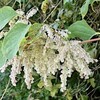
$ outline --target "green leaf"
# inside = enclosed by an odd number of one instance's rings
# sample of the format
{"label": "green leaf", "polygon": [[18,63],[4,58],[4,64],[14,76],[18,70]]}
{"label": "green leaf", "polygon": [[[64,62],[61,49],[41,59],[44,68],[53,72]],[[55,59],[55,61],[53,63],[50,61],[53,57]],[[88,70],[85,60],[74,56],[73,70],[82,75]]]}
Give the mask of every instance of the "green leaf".
{"label": "green leaf", "polygon": [[82,18],[84,18],[88,11],[88,7],[90,3],[90,0],[86,0],[85,4],[81,7],[80,11],[81,11]]}
{"label": "green leaf", "polygon": [[65,93],[66,95],[67,100],[72,100],[73,98],[71,91],[71,88],[70,88],[68,89],[67,89]]}
{"label": "green leaf", "polygon": [[52,83],[50,79],[47,79],[47,84],[49,85],[45,86],[45,89],[51,91],[52,87]]}
{"label": "green leaf", "polygon": [[83,19],[85,17],[88,11],[89,4],[91,4],[92,9],[93,11],[93,3],[96,1],[100,1],[100,0],[86,0],[82,7],[81,6],[80,11]]}
{"label": "green leaf", "polygon": [[6,61],[6,59],[3,55],[1,50],[2,46],[2,41],[0,41],[0,66],[1,68]]}
{"label": "green leaf", "polygon": [[34,23],[30,28],[29,32],[30,30],[29,35],[29,36],[33,36],[33,37],[38,35],[39,34],[39,30],[40,30],[43,24],[38,23]]}
{"label": "green leaf", "polygon": [[41,79],[37,85],[40,89],[41,88],[44,86],[44,83]]}
{"label": "green leaf", "polygon": [[14,17],[18,14],[12,9],[12,8],[8,6],[4,6],[4,7],[0,9],[0,30]]}
{"label": "green leaf", "polygon": [[39,32],[41,28],[41,27],[44,25],[39,23],[35,23],[30,27],[28,36],[30,37],[29,43],[30,41],[30,43],[38,39],[41,35],[41,33]]}
{"label": "green leaf", "polygon": [[96,86],[95,80],[96,79],[92,78],[88,80],[88,84],[89,82],[93,88]]}
{"label": "green leaf", "polygon": [[72,33],[68,36],[71,38],[73,38],[77,37],[83,40],[87,40],[91,38],[92,36],[96,34],[96,32],[87,24],[85,20],[80,20],[82,21],[78,21],[72,24],[72,25],[68,27],[68,30]]}
{"label": "green leaf", "polygon": [[54,97],[55,97],[55,96],[58,91],[60,87],[60,84],[55,84],[57,85],[52,86],[52,88],[50,92],[51,96]]}
{"label": "green leaf", "polygon": [[16,24],[10,31],[9,31],[7,35],[4,39],[3,42],[2,51],[4,55],[5,55],[7,59],[11,59],[14,55],[15,56],[19,48],[19,46],[22,40],[25,36],[26,33],[28,32],[30,25],[28,25],[21,23]]}

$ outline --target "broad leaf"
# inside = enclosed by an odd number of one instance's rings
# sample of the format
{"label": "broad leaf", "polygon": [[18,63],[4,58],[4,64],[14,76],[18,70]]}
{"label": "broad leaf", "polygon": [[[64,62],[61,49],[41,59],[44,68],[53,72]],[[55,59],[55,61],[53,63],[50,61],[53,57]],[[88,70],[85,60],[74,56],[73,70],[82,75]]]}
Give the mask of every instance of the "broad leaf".
{"label": "broad leaf", "polygon": [[100,0],[86,0],[84,4],[83,5],[80,10],[82,17],[83,18],[84,18],[88,11],[88,10],[89,5],[90,3],[93,10],[93,3],[96,1],[100,1]]}
{"label": "broad leaf", "polygon": [[92,36],[96,34],[96,32],[87,24],[85,20],[81,20],[83,21],[78,21],[74,23],[70,26],[69,25],[68,30],[72,33],[68,36],[71,38],[73,38],[77,37],[83,40],[87,40],[91,38]]}
{"label": "broad leaf", "polygon": [[41,33],[39,32],[41,28],[43,25],[43,24],[38,23],[34,23],[30,28],[28,36],[30,37],[29,41],[30,43],[38,39],[41,35]]}
{"label": "broad leaf", "polygon": [[86,0],[85,4],[81,7],[80,11],[81,11],[82,18],[84,18],[88,11],[88,7],[90,3],[90,0]]}
{"label": "broad leaf", "polygon": [[2,51],[4,55],[5,55],[7,59],[11,59],[14,55],[15,56],[19,48],[19,46],[21,42],[21,40],[22,40],[29,29],[30,25],[28,25],[21,23],[16,24],[10,31],[9,31],[7,35],[4,39],[3,42]]}
{"label": "broad leaf", "polygon": [[0,30],[14,17],[18,14],[12,9],[12,8],[8,6],[4,6],[4,7],[0,9]]}
{"label": "broad leaf", "polygon": [[6,61],[6,59],[3,55],[1,49],[2,45],[2,41],[0,41],[0,66],[1,68]]}

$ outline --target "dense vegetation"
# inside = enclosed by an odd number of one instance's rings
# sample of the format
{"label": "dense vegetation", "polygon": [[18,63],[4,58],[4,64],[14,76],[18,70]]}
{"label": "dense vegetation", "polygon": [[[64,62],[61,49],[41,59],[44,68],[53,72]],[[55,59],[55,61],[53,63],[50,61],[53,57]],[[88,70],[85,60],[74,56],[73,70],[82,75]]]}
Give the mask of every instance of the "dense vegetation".
{"label": "dense vegetation", "polygon": [[100,35],[99,37],[100,31],[100,0],[0,0],[0,100],[99,100],[100,98],[100,40]]}

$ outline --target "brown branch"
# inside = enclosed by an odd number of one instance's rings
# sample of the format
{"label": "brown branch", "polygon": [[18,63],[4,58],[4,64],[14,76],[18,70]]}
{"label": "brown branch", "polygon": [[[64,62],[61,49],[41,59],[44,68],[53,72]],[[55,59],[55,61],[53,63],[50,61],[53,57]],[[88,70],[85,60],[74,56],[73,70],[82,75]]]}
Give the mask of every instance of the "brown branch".
{"label": "brown branch", "polygon": [[88,40],[80,42],[79,44],[91,43],[92,42],[96,41],[100,41],[100,38],[96,38],[94,39]]}
{"label": "brown branch", "polygon": [[51,12],[43,22],[44,24],[51,15],[57,8],[60,4],[62,1],[63,0],[60,0],[58,3]]}

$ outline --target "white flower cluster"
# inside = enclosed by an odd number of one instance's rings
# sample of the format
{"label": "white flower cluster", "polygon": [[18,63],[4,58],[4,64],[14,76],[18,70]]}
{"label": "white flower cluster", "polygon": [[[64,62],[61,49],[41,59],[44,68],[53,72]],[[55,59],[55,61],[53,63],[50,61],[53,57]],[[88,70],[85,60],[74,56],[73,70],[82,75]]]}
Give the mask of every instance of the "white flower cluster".
{"label": "white flower cluster", "polygon": [[9,77],[10,77],[11,81],[13,86],[16,86],[16,82],[17,82],[16,78],[18,74],[21,74],[22,68],[23,66],[24,68],[24,74],[25,82],[27,86],[28,90],[29,89],[31,88],[31,84],[33,83],[32,71],[33,65],[26,56],[25,54],[24,57],[20,56],[16,56],[12,59],[8,61],[5,65],[3,65],[0,69],[1,72],[4,72],[9,65],[11,65],[11,73]]}
{"label": "white flower cluster", "polygon": [[36,6],[34,7],[32,7],[26,14],[26,18],[28,19],[37,13],[38,9]]}
{"label": "white flower cluster", "polygon": [[[92,73],[88,66],[90,62],[94,63],[92,62],[96,61],[92,58],[90,56],[81,46],[79,43],[80,41],[73,40],[71,41],[65,41],[57,32],[56,34],[52,31],[50,27],[45,25],[42,28],[40,31],[42,35],[41,37],[29,45],[28,49],[24,49],[21,51],[19,56],[12,59],[12,61],[8,62],[7,62],[6,66],[3,66],[0,70],[3,72],[7,66],[7,65],[11,64],[12,66],[11,73],[10,77],[13,85],[15,86],[16,84],[16,80],[15,78],[18,73],[19,75],[21,71],[21,67],[24,66],[24,70],[25,76],[24,74],[25,82],[26,84],[28,89],[30,89],[33,82],[32,72],[33,68],[35,69],[37,73],[41,76],[41,78],[44,82],[45,86],[47,86],[49,85],[48,80],[48,76],[52,74],[53,74],[54,76],[58,69],[59,70],[61,71],[61,76],[60,74],[61,82],[61,89],[62,93],[65,89],[66,91],[67,79],[69,77],[71,77],[72,72],[76,70],[77,71],[79,72],[81,78],[83,78],[88,79],[89,77]],[[43,33],[45,34],[42,34]]]}
{"label": "white flower cluster", "polygon": [[32,7],[25,15],[25,13],[22,9],[18,9],[17,8],[16,13],[19,15],[15,17],[11,20],[10,19],[9,26],[10,26],[9,29],[13,29],[11,28],[15,25],[13,24],[20,23],[29,24],[30,22],[29,23],[29,18],[36,14],[38,10],[39,9],[35,6],[36,7]]}

